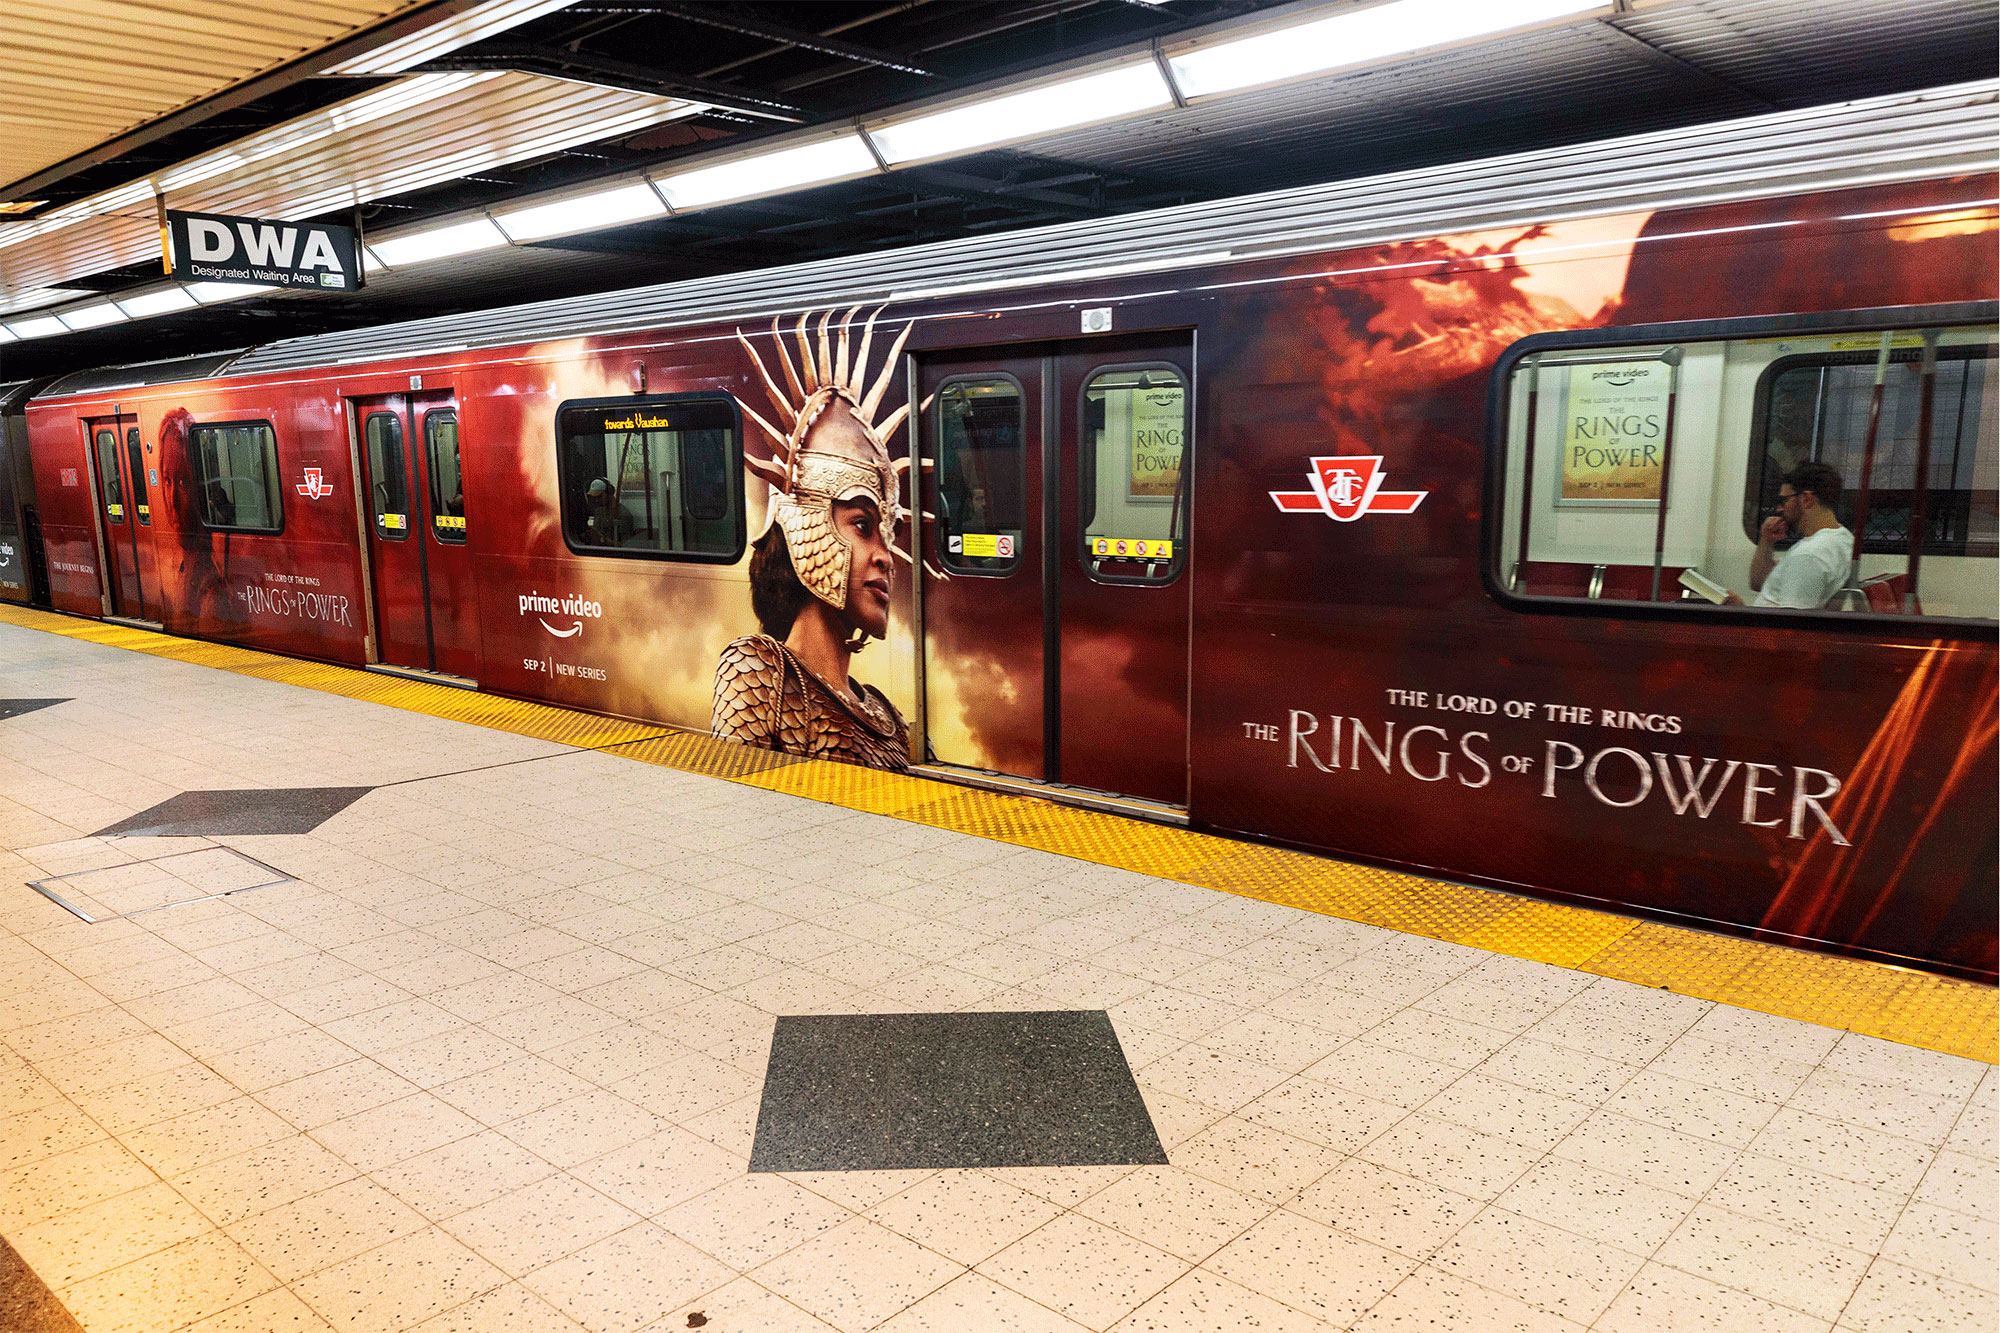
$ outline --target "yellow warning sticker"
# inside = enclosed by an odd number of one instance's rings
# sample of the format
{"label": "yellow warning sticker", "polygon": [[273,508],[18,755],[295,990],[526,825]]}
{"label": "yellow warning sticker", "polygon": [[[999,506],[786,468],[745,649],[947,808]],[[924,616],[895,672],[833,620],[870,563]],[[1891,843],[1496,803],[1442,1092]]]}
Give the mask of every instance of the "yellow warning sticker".
{"label": "yellow warning sticker", "polygon": [[441,515],[434,515],[434,523],[439,530],[450,530],[462,532],[466,530],[466,520],[463,516]]}
{"label": "yellow warning sticker", "polygon": [[1156,560],[1168,560],[1172,558],[1174,544],[1172,540],[1098,537],[1090,540],[1093,555],[1120,558]]}
{"label": "yellow warning sticker", "polygon": [[383,513],[378,516],[378,522],[384,530],[401,531],[406,529],[406,516],[400,513]]}
{"label": "yellow warning sticker", "polygon": [[[1882,339],[1880,334],[1835,337],[1828,343],[1829,350],[1838,352],[1879,351]],[[1923,340],[1919,335],[1893,335],[1890,340],[1891,349],[1897,350],[1920,347]]]}
{"label": "yellow warning sticker", "polygon": [[114,521],[123,521],[124,509],[122,504],[108,503],[105,508],[110,519]]}
{"label": "yellow warning sticker", "polygon": [[999,534],[978,534],[968,533],[962,535],[962,554],[968,557],[999,558],[1000,554],[999,546],[1001,541]]}

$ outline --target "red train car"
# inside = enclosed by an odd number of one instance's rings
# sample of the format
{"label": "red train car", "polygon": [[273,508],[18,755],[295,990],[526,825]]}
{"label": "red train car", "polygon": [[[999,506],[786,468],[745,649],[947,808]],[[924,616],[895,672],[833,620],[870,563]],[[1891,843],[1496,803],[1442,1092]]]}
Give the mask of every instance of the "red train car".
{"label": "red train car", "polygon": [[[782,531],[798,579],[874,647],[856,666],[875,691],[821,680],[877,761],[1051,795],[1477,882],[1986,979],[1995,977],[1996,608],[2000,587],[1994,88],[1980,85],[905,251],[277,343],[240,354],[79,374],[43,390],[26,409],[54,606],[302,656],[455,677],[491,691],[788,744],[793,656],[754,638],[753,555]],[[918,557],[914,575],[834,520],[875,494],[891,539]]]}

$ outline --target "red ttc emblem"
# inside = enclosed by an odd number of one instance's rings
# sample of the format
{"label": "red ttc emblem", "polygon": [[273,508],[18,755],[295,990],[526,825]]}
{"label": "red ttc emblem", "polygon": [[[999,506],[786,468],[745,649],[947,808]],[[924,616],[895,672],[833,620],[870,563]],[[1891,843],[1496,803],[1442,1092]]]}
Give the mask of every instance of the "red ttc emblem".
{"label": "red ttc emblem", "polygon": [[1310,481],[1313,489],[1306,492],[1269,492],[1277,507],[1284,512],[1321,512],[1335,521],[1351,522],[1368,513],[1407,514],[1415,511],[1428,491],[1395,492],[1382,490],[1382,456],[1339,456],[1311,458]]}
{"label": "red ttc emblem", "polygon": [[298,494],[316,500],[332,494],[333,490],[331,483],[324,480],[322,469],[315,467],[308,467],[303,470],[304,480],[295,487]]}

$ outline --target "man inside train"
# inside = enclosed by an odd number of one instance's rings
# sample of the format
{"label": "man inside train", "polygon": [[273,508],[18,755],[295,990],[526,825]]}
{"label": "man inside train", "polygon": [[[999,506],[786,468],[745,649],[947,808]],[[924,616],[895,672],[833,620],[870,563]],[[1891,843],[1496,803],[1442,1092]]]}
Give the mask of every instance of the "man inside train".
{"label": "man inside train", "polygon": [[599,477],[590,482],[585,494],[586,517],[584,527],[584,540],[591,545],[606,547],[620,547],[631,533],[631,525],[608,478]]}
{"label": "man inside train", "polygon": [[[1757,594],[1751,606],[1805,609],[1823,608],[1846,583],[1853,562],[1854,538],[1833,513],[1844,485],[1838,470],[1824,463],[1806,462],[1787,472],[1780,483],[1778,511],[1763,520],[1750,568],[1750,585]],[[1796,539],[1792,549],[1780,557],[1775,548],[1779,539]],[[1733,593],[1728,604],[1744,604]]]}

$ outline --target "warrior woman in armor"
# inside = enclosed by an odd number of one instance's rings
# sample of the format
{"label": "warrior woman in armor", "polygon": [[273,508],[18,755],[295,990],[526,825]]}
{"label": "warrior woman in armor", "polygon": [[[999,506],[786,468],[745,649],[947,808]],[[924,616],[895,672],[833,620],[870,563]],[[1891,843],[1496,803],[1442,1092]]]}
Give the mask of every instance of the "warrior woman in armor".
{"label": "warrior woman in armor", "polygon": [[771,486],[770,523],[754,543],[750,571],[752,606],[764,633],[737,638],[724,649],[717,668],[712,721],[713,733],[768,750],[897,770],[909,768],[908,725],[882,692],[849,676],[851,659],[870,639],[886,637],[895,557],[906,558],[893,542],[902,510],[899,485],[908,461],[891,461],[885,442],[909,412],[905,404],[876,426],[872,418],[891,381],[909,326],[896,338],[873,386],[863,390],[874,319],[867,320],[850,368],[849,329],[858,308],[842,320],[836,349],[828,344],[832,311],[819,320],[815,350],[806,315],[794,330],[801,367],[795,368],[775,319],[771,330],[784,380],[782,388],[740,329],[737,336],[754,361],[785,431],[743,408],[773,441],[773,460],[746,455],[746,468]]}

